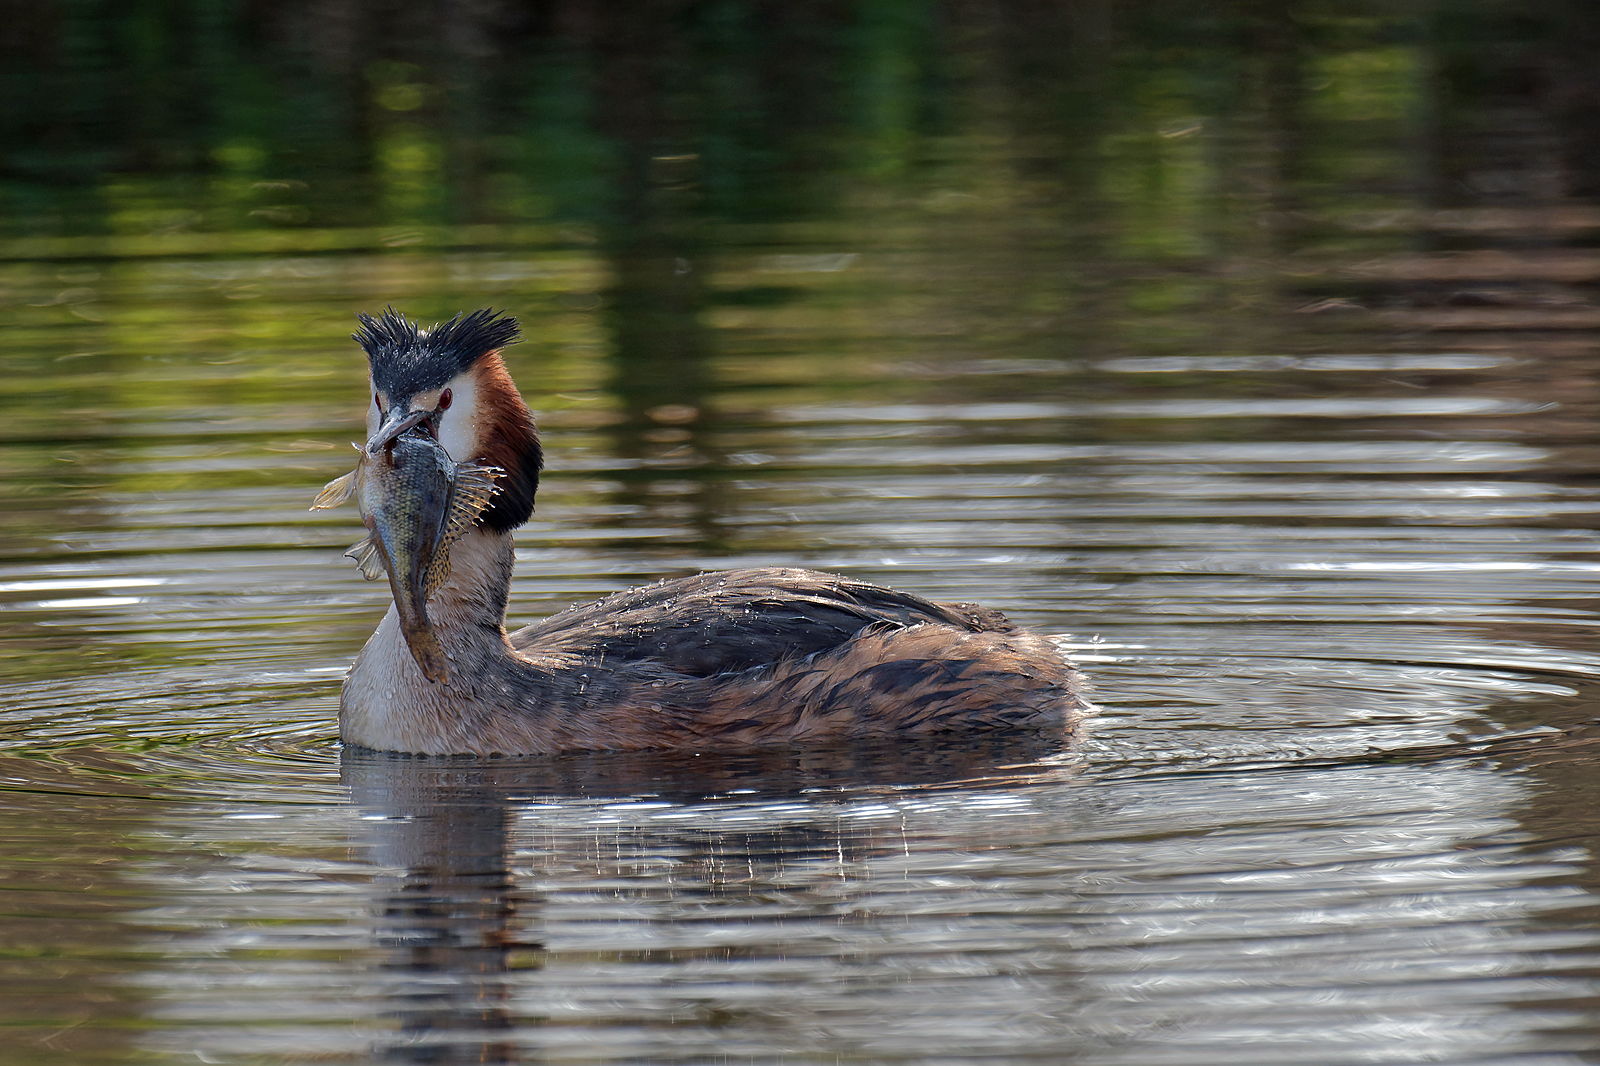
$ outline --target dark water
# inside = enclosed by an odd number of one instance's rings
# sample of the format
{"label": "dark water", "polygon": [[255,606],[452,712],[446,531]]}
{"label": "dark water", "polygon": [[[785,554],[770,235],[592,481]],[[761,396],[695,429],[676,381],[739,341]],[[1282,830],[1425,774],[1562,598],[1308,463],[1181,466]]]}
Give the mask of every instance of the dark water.
{"label": "dark water", "polygon": [[[1575,1063],[1600,1061],[1600,782],[1596,378],[1600,222],[1583,130],[1587,8],[1463,5],[1427,17],[1338,4],[1182,17],[1162,7],[872,4],[784,18],[743,6],[556,5],[520,23],[510,7],[468,5],[436,42],[424,17],[198,6],[191,20],[156,9],[23,21],[6,63],[34,110],[9,151],[0,289],[0,1062],[22,1064],[392,1062],[731,1063]],[[339,680],[388,596],[338,555],[358,534],[349,513],[305,511],[321,483],[349,468],[366,386],[351,315],[389,304],[429,319],[488,304],[516,313],[529,336],[507,359],[543,429],[550,465],[535,518],[520,534],[511,616],[519,623],[639,582],[726,566],[800,564],[997,607],[1063,641],[1093,677],[1102,714],[1070,749],[1035,738],[702,756],[430,761],[340,751],[334,721]],[[224,65],[176,44],[205,28],[243,42]],[[82,64],[49,66],[35,46],[71,31]],[[127,106],[106,84],[145,86],[142,126]]]}

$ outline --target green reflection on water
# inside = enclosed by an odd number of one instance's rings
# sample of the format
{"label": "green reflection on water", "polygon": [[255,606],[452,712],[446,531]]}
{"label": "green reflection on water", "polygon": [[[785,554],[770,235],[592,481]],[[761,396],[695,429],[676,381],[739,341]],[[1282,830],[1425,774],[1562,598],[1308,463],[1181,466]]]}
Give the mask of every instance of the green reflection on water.
{"label": "green reflection on water", "polygon": [[[1277,316],[1287,310],[1375,311],[1411,299],[1404,287],[1352,283],[1351,264],[1456,242],[1427,211],[1456,204],[1539,204],[1560,156],[1569,188],[1584,187],[1582,108],[1565,77],[1592,11],[1558,2],[1516,22],[1495,2],[1390,11],[1349,0],[1191,9],[1171,3],[952,6],[918,0],[885,1],[772,13],[747,3],[578,5],[559,17],[464,11],[444,26],[422,16],[339,20],[313,6],[42,5],[21,15],[0,67],[12,91],[0,100],[0,307],[4,486],[17,508],[3,519],[6,542],[19,556],[70,557],[49,532],[95,526],[70,508],[138,495],[300,487],[339,472],[344,440],[357,434],[363,369],[348,340],[352,312],[394,303],[424,321],[491,304],[519,316],[529,337],[508,358],[544,421],[613,465],[615,512],[660,513],[660,482],[677,482],[702,548],[720,550],[724,487],[752,446],[747,430],[770,406],[836,402],[868,384],[883,404],[1027,395],[1076,403],[1112,388],[1081,369],[1108,355],[1298,351],[1361,319]],[[898,370],[978,356],[1056,366],[1033,387]],[[1091,441],[1195,434],[1139,419],[1060,419],[1054,440]],[[1480,143],[1510,135],[1533,109],[1560,134],[1513,173]],[[1122,396],[1182,395],[1195,378],[1178,372],[1114,386]],[[1217,391],[1248,397],[1279,387],[1274,378],[1237,374]],[[1517,89],[1517,72],[1538,56],[1554,71],[1544,89]],[[1241,418],[1202,429],[1209,438],[1251,438],[1262,427]]]}

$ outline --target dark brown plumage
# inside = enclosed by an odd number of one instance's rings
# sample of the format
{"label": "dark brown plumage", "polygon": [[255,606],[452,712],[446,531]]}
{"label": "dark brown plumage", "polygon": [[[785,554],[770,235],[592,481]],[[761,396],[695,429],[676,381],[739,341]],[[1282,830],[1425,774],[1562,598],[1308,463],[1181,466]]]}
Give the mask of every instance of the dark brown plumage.
{"label": "dark brown plumage", "polygon": [[[508,644],[532,664],[546,664],[553,676],[590,667],[592,683],[575,703],[591,702],[601,687],[617,708],[607,719],[615,748],[689,747],[728,748],[775,742],[1070,724],[1084,709],[1081,678],[1054,644],[1009,622],[1000,613],[970,604],[940,604],[870,583],[800,569],[764,568],[713,573],[661,582],[566,611],[509,635]],[[649,679],[631,677],[634,664],[648,667]]]}

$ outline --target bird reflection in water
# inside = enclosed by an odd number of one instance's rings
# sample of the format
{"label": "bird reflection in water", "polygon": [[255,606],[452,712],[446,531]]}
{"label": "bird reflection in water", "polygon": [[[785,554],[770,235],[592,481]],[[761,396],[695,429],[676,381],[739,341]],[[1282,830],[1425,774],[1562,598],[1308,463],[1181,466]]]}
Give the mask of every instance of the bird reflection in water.
{"label": "bird reflection in water", "polygon": [[[997,787],[1071,772],[1048,758],[1059,753],[1062,743],[1031,734],[990,736],[953,750],[931,742],[702,758],[682,753],[619,753],[527,759],[422,758],[350,748],[342,756],[342,776],[354,805],[363,812],[363,848],[381,874],[374,879],[373,942],[381,1004],[376,1012],[388,1033],[372,1046],[373,1060],[388,1063],[509,1063],[522,1061],[535,1038],[528,1027],[546,1025],[550,1013],[537,1001],[539,984],[518,975],[543,965],[538,895],[513,873],[518,831],[540,833],[538,816],[521,816],[520,807],[535,803],[541,811],[568,806],[566,824],[539,839],[539,861],[611,886],[630,856],[673,856],[673,876],[651,878],[647,887],[655,904],[692,901],[700,912],[712,898],[727,902],[764,892],[759,883],[825,856],[856,864],[903,848],[898,833],[839,825],[836,802],[916,789]],[[582,824],[582,813],[601,801],[645,797],[654,803],[710,809],[735,802],[748,818],[729,830],[656,821],[646,825]],[[627,958],[660,961],[644,936]],[[697,948],[666,948],[677,962]],[[671,922],[654,908],[648,921]],[[596,835],[605,837],[604,859]]]}
{"label": "bird reflection in water", "polygon": [[510,812],[505,791],[491,769],[461,764],[350,753],[343,760],[343,776],[355,804],[367,812],[369,860],[383,872],[375,881],[373,941],[379,959],[379,984],[386,1009],[380,1013],[395,1031],[374,1048],[375,1061],[399,1063],[506,1063],[515,1062],[507,976],[512,948],[536,946],[521,939],[508,856]]}

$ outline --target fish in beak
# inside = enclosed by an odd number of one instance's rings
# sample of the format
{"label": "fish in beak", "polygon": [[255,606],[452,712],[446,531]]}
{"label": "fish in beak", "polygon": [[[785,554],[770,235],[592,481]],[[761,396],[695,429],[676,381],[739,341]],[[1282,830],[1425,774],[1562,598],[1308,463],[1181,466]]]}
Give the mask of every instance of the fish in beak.
{"label": "fish in beak", "polygon": [[501,469],[472,463],[456,463],[434,439],[410,431],[432,412],[413,413],[386,423],[365,447],[355,445],[361,456],[354,471],[328,483],[311,507],[314,511],[339,505],[354,495],[369,535],[347,551],[368,581],[387,573],[404,638],[424,675],[432,682],[445,683],[450,677],[447,657],[427,618],[427,602],[449,577],[449,548],[471,528],[497,492]]}

